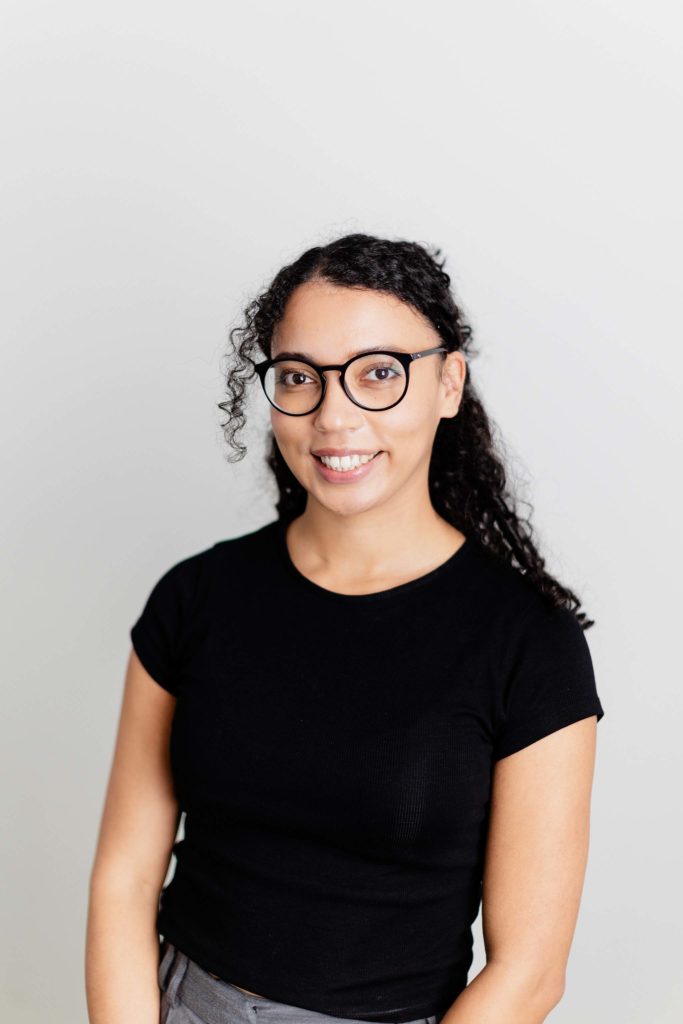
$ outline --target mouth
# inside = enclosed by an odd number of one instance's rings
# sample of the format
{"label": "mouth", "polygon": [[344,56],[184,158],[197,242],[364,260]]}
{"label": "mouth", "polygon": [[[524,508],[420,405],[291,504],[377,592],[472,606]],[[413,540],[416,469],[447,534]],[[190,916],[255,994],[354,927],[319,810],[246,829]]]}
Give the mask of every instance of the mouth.
{"label": "mouth", "polygon": [[364,477],[372,471],[384,453],[382,449],[372,454],[344,456],[320,456],[312,453],[318,472],[327,482],[336,483],[352,483]]}
{"label": "mouth", "polygon": [[371,454],[343,456],[337,456],[317,455],[313,453],[315,459],[328,468],[340,472],[350,472],[370,462],[382,453],[380,449],[376,452]]}

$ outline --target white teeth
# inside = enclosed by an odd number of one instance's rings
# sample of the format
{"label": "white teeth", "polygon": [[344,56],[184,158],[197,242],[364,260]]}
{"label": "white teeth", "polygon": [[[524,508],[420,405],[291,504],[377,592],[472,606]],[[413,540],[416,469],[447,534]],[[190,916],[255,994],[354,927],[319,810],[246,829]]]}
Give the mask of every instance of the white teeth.
{"label": "white teeth", "polygon": [[377,453],[367,455],[355,455],[339,457],[335,456],[320,456],[321,461],[328,467],[338,471],[345,472],[356,468],[369,462]]}

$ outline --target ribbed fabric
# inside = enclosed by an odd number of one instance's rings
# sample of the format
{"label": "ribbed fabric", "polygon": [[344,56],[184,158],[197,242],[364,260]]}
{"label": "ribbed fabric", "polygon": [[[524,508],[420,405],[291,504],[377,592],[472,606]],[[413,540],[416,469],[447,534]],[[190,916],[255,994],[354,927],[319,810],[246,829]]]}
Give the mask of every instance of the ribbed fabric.
{"label": "ribbed fabric", "polygon": [[171,736],[171,766],[186,833],[175,845],[176,873],[161,894],[157,929],[203,969],[266,998],[342,1018],[401,1023],[444,1012],[466,985],[472,959],[472,924],[479,911],[493,763],[557,729],[591,715],[603,717],[586,636],[570,611],[552,608],[520,573],[496,558],[471,537],[444,564],[416,580],[374,594],[342,595],[322,588],[301,574],[290,559],[282,526],[277,520],[251,533],[220,542],[175,564],[157,582],[130,634],[137,654],[154,680],[177,697]]}

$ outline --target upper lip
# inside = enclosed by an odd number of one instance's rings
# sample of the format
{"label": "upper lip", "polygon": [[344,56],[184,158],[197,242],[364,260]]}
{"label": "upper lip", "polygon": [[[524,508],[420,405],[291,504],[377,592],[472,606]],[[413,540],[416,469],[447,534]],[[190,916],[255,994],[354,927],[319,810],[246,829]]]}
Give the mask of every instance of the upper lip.
{"label": "upper lip", "polygon": [[358,449],[344,448],[325,447],[313,450],[312,454],[316,455],[335,456],[341,457],[355,455],[373,455],[379,451],[378,449]]}

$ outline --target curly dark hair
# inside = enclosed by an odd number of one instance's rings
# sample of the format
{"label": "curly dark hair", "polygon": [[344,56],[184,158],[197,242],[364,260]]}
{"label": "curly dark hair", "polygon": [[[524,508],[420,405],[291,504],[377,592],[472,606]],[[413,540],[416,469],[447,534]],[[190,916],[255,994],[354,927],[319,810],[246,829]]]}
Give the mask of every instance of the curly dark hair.
{"label": "curly dark hair", "polygon": [[[499,429],[487,414],[472,379],[469,360],[479,352],[472,347],[472,329],[454,299],[440,249],[405,240],[389,240],[361,233],[354,233],[308,249],[293,262],[279,270],[269,286],[246,306],[243,324],[230,330],[226,389],[228,398],[217,405],[229,418],[220,425],[232,452],[227,457],[229,463],[242,460],[247,448],[236,436],[245,424],[245,384],[255,378],[254,355],[270,357],[273,332],[294,290],[306,281],[323,280],[342,287],[370,289],[396,296],[424,315],[441,336],[448,351],[461,350],[468,360],[468,370],[457,416],[441,419],[435,435],[429,472],[429,495],[436,512],[467,536],[474,535],[484,547],[522,573],[552,605],[569,609],[585,630],[595,624],[580,609],[580,598],[545,570],[545,560],[539,553],[529,517],[522,517],[517,509],[521,502],[532,512],[531,504],[518,498],[509,483],[510,471]],[[304,511],[307,494],[284,460],[271,429],[266,464],[273,473],[279,493],[276,507],[279,520],[291,521]]]}

